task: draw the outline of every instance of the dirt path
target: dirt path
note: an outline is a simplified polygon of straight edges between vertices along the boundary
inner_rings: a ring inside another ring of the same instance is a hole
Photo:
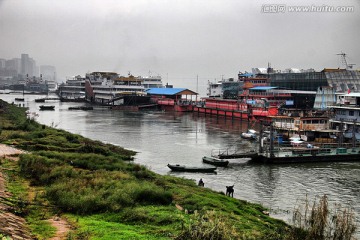
[[[4,144],[0,144],[0,155],[1,157],[5,157],[17,155],[25,153],[26,152],[9,146]]]
[[[71,229],[71,227],[65,218],[54,217],[52,218],[48,220],[51,224],[53,226],[57,229],[57,231],[56,236],[55,236],[49,240],[65,240],[68,234]]]
[[[0,167],[0,232],[10,237],[15,240],[22,239],[33,239],[24,219],[16,215],[11,212],[11,208],[4,200],[12,196],[10,193],[6,191],[5,180],[2,170]],[[20,154],[24,152],[10,147],[6,145],[0,144],[0,156],[5,158],[14,159],[13,155]]]
[[[22,218],[11,213],[11,207],[1,200],[11,197],[10,193],[6,191],[5,180],[0,163],[0,233],[10,236],[13,240],[28,239],[33,239],[31,233],[27,227],[25,219]],[[57,230],[55,236],[49,240],[61,240],[66,239],[67,235],[71,229],[69,223],[64,218],[54,217],[48,220]],[[6,158],[15,161],[19,160],[18,159],[17,155],[25,153],[25,152],[3,144],[0,144],[0,157]]]

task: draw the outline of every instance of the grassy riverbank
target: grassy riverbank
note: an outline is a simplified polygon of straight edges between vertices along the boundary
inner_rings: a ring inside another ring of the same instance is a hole
[[[20,156],[19,161],[15,164],[3,161],[13,178],[9,178],[8,188],[16,197],[20,197],[25,203],[17,212],[26,218],[33,232],[40,239],[46,239],[53,234],[54,230],[45,220],[54,215],[65,216],[74,228],[68,239],[207,239],[206,234],[219,237],[212,239],[286,239],[288,226],[281,221],[271,218],[265,214],[262,206],[227,197],[222,193],[199,187],[191,180],[155,174],[144,167],[132,162],[135,152],[111,145],[92,140],[60,130],[41,125],[31,119],[26,119],[25,110],[0,101],[0,142],[11,145],[29,152]]]

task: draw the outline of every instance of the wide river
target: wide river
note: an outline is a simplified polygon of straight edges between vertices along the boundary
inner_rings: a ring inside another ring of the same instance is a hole
[[[271,216],[282,219],[291,223],[292,210],[303,203],[306,196],[312,201],[317,197],[327,194],[331,208],[340,203],[343,208],[350,208],[356,213],[358,226],[360,222],[360,162],[336,163],[291,164],[287,165],[257,165],[249,164],[247,159],[237,159],[231,160],[228,168],[218,168],[217,174],[189,173],[174,173],[167,167],[168,163],[196,166],[203,166],[202,157],[211,155],[216,149],[243,148],[244,151],[258,148],[254,144],[240,138],[240,133],[247,130],[247,122],[243,121],[212,117],[190,113],[138,112],[112,111],[106,108],[97,107],[92,111],[71,111],[67,109],[71,106],[85,105],[82,103],[76,103],[53,101],[44,104],[56,106],[54,111],[39,111],[39,106],[45,103],[34,103],[34,99],[44,96],[28,95],[0,94],[0,98],[6,101],[24,105],[32,112],[38,113],[37,121],[41,123],[94,139],[120,146],[136,151],[135,162],[146,166],[151,170],[160,174],[167,174],[190,179],[197,181],[202,178],[206,187],[219,191],[225,191],[225,185],[235,185],[234,197],[252,202],[261,204],[270,209]],[[24,97],[26,102],[15,102],[15,97]],[[356,237],[360,238],[359,229]]]

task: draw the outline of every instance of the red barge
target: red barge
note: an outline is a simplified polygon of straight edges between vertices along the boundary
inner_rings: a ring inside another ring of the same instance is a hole
[[[213,115],[225,116],[226,117],[248,119],[256,119],[265,118],[269,116],[273,116],[277,115],[278,111],[278,106],[267,106],[267,107],[256,105],[257,104],[252,105],[247,103],[246,100],[219,99],[217,98],[206,98],[199,104],[193,106],[193,111],[195,112]]]

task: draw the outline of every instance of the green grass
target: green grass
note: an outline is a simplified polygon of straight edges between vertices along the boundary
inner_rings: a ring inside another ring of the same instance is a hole
[[[140,222],[141,223],[134,223],[110,221],[106,220],[110,216],[95,215],[78,218],[75,216],[69,218],[76,222],[79,230],[75,234],[75,235],[79,232],[86,232],[91,235],[91,239],[94,240],[103,239],[101,240],[124,239],[164,239],[168,239],[171,235],[171,230],[165,231],[162,226],[157,226],[152,224]]]
[[[0,136],[0,141],[31,152],[31,154],[21,155],[17,166],[13,166],[20,181],[27,181],[35,193],[33,197],[27,197],[32,202],[38,205],[30,205],[26,210],[26,217],[32,230],[40,239],[44,239],[53,234],[53,229],[43,220],[56,213],[65,214],[71,221],[76,230],[70,233],[68,239],[171,239],[184,233],[184,229],[188,229],[195,226],[194,222],[198,221],[201,227],[207,228],[206,218],[193,218],[198,215],[203,216],[215,210],[217,219],[226,219],[215,224],[220,234],[231,234],[238,239],[281,239],[281,234],[288,229],[284,222],[269,217],[261,212],[265,210],[262,206],[227,197],[222,193],[198,187],[195,182],[187,179],[159,175],[150,171],[145,167],[132,162],[135,152],[112,145],[90,140],[78,135],[40,125],[31,120],[25,119],[22,109],[7,105],[0,101],[0,125],[3,126]],[[26,187],[16,186],[14,181],[13,191],[15,195],[21,196],[30,190]],[[175,205],[179,205],[185,210],[179,211]],[[230,233],[226,229],[233,229]],[[41,207],[45,205],[54,207]]]
[[[32,216],[32,214],[26,218],[26,220],[33,234],[36,235],[37,239],[42,240],[48,239],[54,236],[56,232],[56,228],[52,226],[51,225],[48,221],[42,220],[41,220],[37,217]]]

